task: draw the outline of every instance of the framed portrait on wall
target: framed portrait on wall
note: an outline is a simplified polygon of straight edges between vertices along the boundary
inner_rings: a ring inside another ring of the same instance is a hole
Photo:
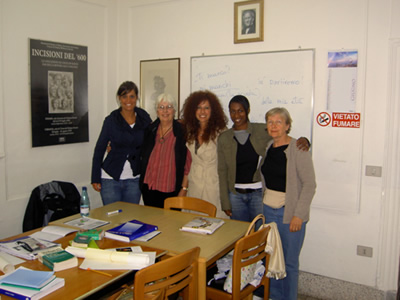
[[[157,119],[156,108],[156,102],[159,95],[163,93],[171,94],[176,100],[177,108],[175,117],[178,118],[179,114],[180,100],[180,58],[169,58],[171,59],[147,60],[140,61],[140,106],[148,112],[153,120]]]
[[[264,15],[264,0],[253,0],[249,1],[238,2],[234,3],[234,43],[243,43],[252,42],[263,41]]]

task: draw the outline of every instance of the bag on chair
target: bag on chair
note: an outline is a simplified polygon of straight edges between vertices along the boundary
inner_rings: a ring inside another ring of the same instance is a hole
[[[264,274],[265,268],[261,262],[257,262],[250,265],[246,266],[241,269],[241,279],[240,290],[241,290],[254,280],[261,279]],[[265,222],[265,216],[261,214],[254,218],[249,227],[245,235],[246,236],[255,231],[256,224],[260,219],[262,223],[258,228],[263,228]],[[224,283],[223,289],[228,293],[232,293],[232,270],[231,268]],[[232,260],[231,265],[232,267]]]

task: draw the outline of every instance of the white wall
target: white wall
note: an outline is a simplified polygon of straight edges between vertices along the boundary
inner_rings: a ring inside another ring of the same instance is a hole
[[[106,112],[106,102],[109,85],[114,91],[118,87],[114,84],[115,72],[108,67],[108,63],[116,64],[109,52],[109,41],[114,42],[111,48],[115,48],[114,33],[109,39],[111,29],[115,29],[109,20],[117,19],[113,15],[114,5],[110,9],[107,1],[85,1],[63,0],[52,1],[42,0],[33,1],[27,0],[2,0],[0,13],[1,27],[1,67],[0,75],[2,91],[0,95],[0,104],[3,103],[4,141],[5,157],[0,159],[0,238],[20,233],[22,229],[22,220],[27,202],[32,189],[38,185],[52,180],[71,181],[79,187],[90,184],[90,169],[93,149]],[[32,148],[31,141],[29,63],[29,38],[88,46],[88,67],[89,87],[88,91],[89,121],[89,142],[83,143]],[[92,206],[100,206],[100,196],[89,187]]]
[[[146,5],[144,1],[128,1],[119,1],[125,17],[119,21],[127,25],[119,27],[126,32],[125,36],[132,37],[124,53],[132,56],[132,77],[139,81],[139,60],[175,57],[181,57],[181,104],[190,91],[190,56],[265,51],[295,49],[299,47],[316,49],[315,113],[326,110],[326,59],[328,50],[357,49],[360,57],[357,111],[361,112],[363,128],[338,130],[318,128],[314,123],[313,148],[319,189],[314,202],[327,206],[325,198],[329,198],[333,207],[337,191],[348,190],[352,193],[346,201],[357,204],[350,212],[313,207],[301,260],[301,270],[371,286],[378,286],[379,228],[381,224],[381,178],[364,177],[365,165],[382,166],[385,124],[387,68],[388,41],[391,27],[391,1],[344,1],[315,1],[265,0],[264,42],[241,44],[233,44],[233,0],[210,1],[163,1],[156,5],[154,0]],[[356,256],[356,245],[372,246],[374,253],[372,258]],[[343,169],[334,165],[339,163],[349,165],[351,170],[356,169],[356,179],[349,183],[346,165]]]
[[[389,38],[399,38],[400,0],[321,0],[264,0],[264,42],[233,44],[233,0],[122,0],[114,1],[34,0],[1,0],[1,19],[0,104],[4,102],[5,128],[5,158],[0,158],[0,207],[0,238],[19,232],[27,199],[32,188],[51,179],[69,180],[81,185],[89,183],[92,151],[103,119],[115,106],[115,90],[120,82],[127,79],[140,83],[140,60],[181,57],[181,104],[190,92],[190,56],[281,50],[303,48],[316,48],[315,114],[326,108],[326,56],[328,50],[355,49],[359,51],[359,77],[357,109],[362,115],[362,129],[336,130],[319,128],[314,122],[313,155],[317,173],[318,192],[315,198],[301,259],[301,270],[379,288],[395,289],[394,278],[389,285],[380,283],[380,253],[391,245],[380,244],[380,229],[385,221],[382,215],[382,178],[365,176],[365,165],[383,166],[385,151],[385,125],[387,97]],[[85,143],[32,149],[30,143],[28,60],[28,37],[89,46],[89,111],[90,143]],[[334,195],[341,190],[349,190],[348,196],[340,199],[356,205],[350,212],[327,208],[331,203],[334,208]],[[357,245],[373,247],[373,258],[368,258],[355,255]],[[349,185],[346,181],[347,170],[355,170],[356,177]],[[99,196],[91,192],[91,199],[100,204]],[[352,168],[336,167],[341,163]]]

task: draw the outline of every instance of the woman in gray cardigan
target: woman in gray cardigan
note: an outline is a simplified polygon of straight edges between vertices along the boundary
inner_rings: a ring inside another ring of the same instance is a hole
[[[296,146],[296,139],[289,136],[292,121],[289,112],[284,108],[273,108],[266,113],[267,132],[274,139],[268,144],[265,158],[261,165],[261,171],[265,187],[263,199],[263,210],[267,223],[276,222],[282,242],[287,276],[280,280],[271,279],[270,286],[270,298],[276,300],[284,299],[286,300],[297,299],[298,274],[299,270],[299,257],[305,235],[306,224],[309,219],[310,206],[316,187],[314,168],[310,153],[299,150]]]

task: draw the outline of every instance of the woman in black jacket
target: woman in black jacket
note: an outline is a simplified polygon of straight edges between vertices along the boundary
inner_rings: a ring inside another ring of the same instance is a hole
[[[119,201],[129,202],[139,204],[141,193],[139,187],[139,159],[141,147],[144,139],[144,131],[151,122],[151,118],[147,112],[135,106],[138,98],[138,88],[132,81],[126,81],[121,84],[117,92],[117,101],[121,106],[105,118],[101,132],[94,151],[92,167],[92,185],[95,190],[101,193],[102,200],[104,205]],[[110,150],[103,162],[104,155],[108,145]]]

